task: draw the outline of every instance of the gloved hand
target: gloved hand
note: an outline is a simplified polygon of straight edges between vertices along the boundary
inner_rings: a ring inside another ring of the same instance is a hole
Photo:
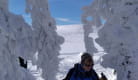
[[[101,76],[100,80],[108,80],[106,76],[102,73],[101,72]]]

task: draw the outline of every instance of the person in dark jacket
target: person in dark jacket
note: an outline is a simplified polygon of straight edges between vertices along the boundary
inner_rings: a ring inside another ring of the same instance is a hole
[[[81,63],[79,63],[75,64],[73,68],[70,69],[67,75],[63,80],[103,80],[107,80],[107,79],[104,75],[104,78],[106,78],[106,79],[101,78],[99,79],[99,78],[97,74],[93,68],[94,64],[92,57],[89,53],[84,53],[81,57]]]

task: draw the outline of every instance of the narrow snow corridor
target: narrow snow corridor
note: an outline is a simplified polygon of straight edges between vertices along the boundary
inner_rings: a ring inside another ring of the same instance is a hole
[[[79,52],[84,52],[85,50],[85,48],[84,44],[85,46],[83,39],[84,41],[84,37],[83,28],[81,24],[77,24],[79,25],[67,25],[57,26],[57,33],[62,36],[63,36],[65,40],[63,44],[61,45],[61,49],[59,57],[60,58],[59,69],[59,73],[58,71],[56,78],[57,76],[57,80],[62,80],[65,76],[69,69],[74,66],[74,63],[76,63],[80,61],[80,57],[81,53]]]
[[[69,69],[75,65],[73,64],[80,62],[80,57],[82,53],[80,52],[85,52],[84,37],[84,35],[82,25],[66,25],[68,26],[64,25],[66,26],[58,26],[57,29],[58,34],[64,37],[65,38],[65,42],[61,45],[62,49],[61,47],[61,54],[59,56],[60,60],[59,67],[59,73],[58,71],[56,78],[57,76],[57,80],[59,80],[63,79],[66,75]],[[100,64],[102,61],[102,56],[105,54],[103,48],[95,42],[98,46],[99,47],[95,46],[97,48],[99,52],[94,54],[93,55],[95,63],[95,66],[94,67],[96,71],[99,75],[99,77],[101,72],[105,73],[108,78],[108,80],[116,80],[116,76],[112,75],[114,71],[113,69],[105,68],[100,65]],[[93,33],[89,36],[92,37],[94,40],[94,42],[97,37],[98,39],[98,33],[97,29],[94,29],[94,33]]]
[[[93,29],[93,33],[92,33],[88,36],[93,38],[93,41],[94,45],[98,52],[94,54],[94,59],[96,62],[95,68],[99,74],[102,72],[104,72],[108,78],[108,80],[116,80],[117,76],[117,74],[114,74],[114,69],[108,68],[101,67],[103,66],[100,64],[103,60],[102,56],[103,57],[106,53],[107,54],[104,50],[104,48],[97,43],[96,40],[97,39],[99,38],[98,31],[99,33],[100,29],[102,29],[104,24],[99,27],[98,28],[94,26],[92,27]]]

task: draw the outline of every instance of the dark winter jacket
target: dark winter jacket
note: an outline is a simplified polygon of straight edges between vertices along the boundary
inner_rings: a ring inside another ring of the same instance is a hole
[[[83,69],[81,64],[75,64],[75,66],[71,69],[69,71],[66,77],[64,77],[66,78],[62,80],[99,80],[99,78],[95,71],[92,69],[88,72],[87,72]]]

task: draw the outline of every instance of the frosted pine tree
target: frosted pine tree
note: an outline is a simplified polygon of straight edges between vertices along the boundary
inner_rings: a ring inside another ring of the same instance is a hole
[[[104,51],[108,53],[103,58],[103,66],[112,68],[116,70],[115,72],[117,72],[117,80],[137,80],[138,73],[138,69],[136,67],[138,64],[138,62],[136,61],[138,57],[137,55],[138,49],[137,50],[138,45],[137,43],[138,39],[137,35],[138,27],[137,28],[138,24],[137,22],[138,20],[138,0],[94,0],[90,6],[84,8],[86,11],[84,18],[86,16],[85,20],[87,17],[88,16],[92,16],[92,21],[88,23],[87,21],[87,25],[88,24],[96,25],[96,27],[99,31],[99,39],[95,40],[106,50]],[[104,22],[103,21],[102,19],[104,19],[106,21],[104,25],[103,26],[100,24]],[[101,26],[103,27],[99,28],[97,27]],[[98,21],[101,20],[101,23]],[[97,23],[99,24],[95,24],[95,22]]]
[[[84,38],[86,51],[92,53],[92,54],[100,50],[96,49],[95,44],[95,40],[98,36],[98,31],[102,26],[102,22],[101,22],[99,14],[96,12],[98,12],[97,7],[99,7],[95,4],[97,1],[97,0],[93,2],[92,5],[84,7],[82,9],[84,13],[83,13],[81,18],[82,20],[84,32]]]
[[[0,0],[0,38],[0,64],[0,76],[1,80],[34,80],[34,78],[32,76],[26,69],[20,67],[18,59],[19,56],[24,58],[25,60],[30,59],[31,59],[31,47],[32,49],[30,42],[32,41],[29,41],[28,37],[32,35],[29,33],[31,29],[25,22],[21,16],[12,14],[8,10],[8,0]]]
[[[42,68],[43,71],[42,76],[45,80],[55,80],[55,76],[58,68],[58,63],[59,65],[58,57],[60,48],[59,44],[60,45],[63,41],[62,37],[58,36],[56,32],[56,25],[54,19],[51,17],[48,6],[48,1],[46,0],[26,0],[27,4],[26,11],[31,14],[32,22],[32,26],[34,33],[33,32],[34,36],[34,41],[36,52],[38,52],[38,61],[36,62],[39,68]]]
[[[138,62],[136,61],[138,57],[137,53],[138,51],[137,46],[138,48],[137,40],[138,42],[138,36],[137,38],[138,30],[138,22],[137,24],[138,18],[138,0],[119,0],[112,2],[113,0],[109,1],[105,1],[103,4],[107,7],[110,12],[107,12],[107,13],[112,15],[107,18],[105,17],[106,18],[106,22],[103,28],[100,32],[100,37],[97,41],[104,47],[108,54],[104,57],[104,60],[103,65],[109,67],[114,68],[117,72],[117,80],[137,80],[138,73],[138,69],[136,68],[138,64]]]
[[[138,70],[136,67],[138,64],[138,62],[136,61],[138,57],[137,54],[138,50],[137,49],[138,45],[137,43],[138,39],[137,35],[138,27],[137,20],[138,22],[138,0],[98,0],[94,0],[91,6],[90,6],[86,9],[89,9],[87,13],[87,14],[91,16],[92,13],[93,21],[91,22],[95,22],[96,19],[96,24],[98,21],[98,25],[101,25],[101,23],[99,23],[99,18],[103,23],[102,19],[106,20],[105,25],[104,23],[103,27],[99,28],[100,29],[99,34],[99,39],[96,40],[105,50],[108,54],[106,54],[103,58],[103,66],[112,68],[116,70],[117,74],[117,80],[137,80]],[[98,30],[98,28],[100,26],[96,26]],[[85,6],[84,10],[86,8]],[[91,14],[88,14],[89,13]]]

